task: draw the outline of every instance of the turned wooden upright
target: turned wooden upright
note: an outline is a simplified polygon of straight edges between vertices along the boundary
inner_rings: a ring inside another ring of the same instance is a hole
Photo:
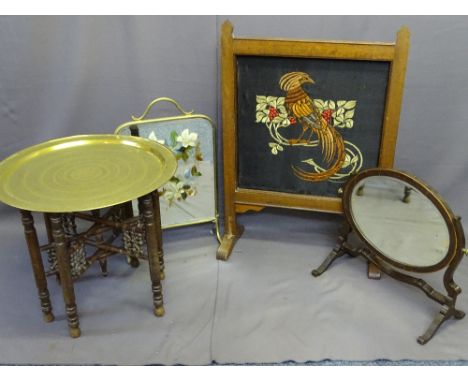
[[[72,275],[71,256],[73,249],[70,245],[70,241],[64,232],[63,215],[59,213],[45,214],[48,243],[41,247],[34,224],[34,220],[31,211],[21,210],[22,221],[34,276],[38,293],[44,321],[51,323],[54,319],[47,283],[47,273],[54,274],[54,272],[46,271],[42,257],[42,252],[53,248],[57,261],[57,269],[55,273],[61,285],[70,335],[73,339],[79,337],[81,333],[74,289],[74,279]],[[144,222],[146,237],[147,254],[153,297],[153,311],[156,316],[163,316],[165,312],[164,307],[161,281],[164,277],[164,266],[161,224],[159,206],[159,196],[157,190],[140,198],[141,204],[141,217]],[[112,220],[101,217],[93,211],[90,215],[82,213],[76,215],[87,220],[95,220],[94,224],[83,233],[78,233],[72,240],[86,240],[92,231],[105,229],[106,225],[113,230],[115,238],[123,231],[115,232],[120,227],[126,227],[125,220],[119,225]],[[107,244],[105,253],[100,252],[99,256],[88,256],[88,268],[95,260],[105,264],[109,256],[120,254],[129,257],[133,256],[124,249]],[[103,275],[107,275],[107,265],[103,269]],[[130,216],[130,220],[135,220],[135,216]],[[138,265],[138,258],[132,257],[136,261]],[[129,261],[132,266],[136,262]]]
[[[51,301],[46,277],[54,275],[61,286],[70,336],[77,339],[81,334],[74,285],[74,281],[97,261],[104,277],[107,273],[107,258],[117,254],[125,256],[132,267],[139,266],[139,259],[148,259],[153,299],[153,311],[156,316],[164,316],[164,308],[161,281],[164,277],[164,265],[158,188],[164,185],[174,174],[177,168],[177,161],[173,152],[161,144],[142,138],[104,134],[100,135],[82,135],[56,139],[26,148],[0,162],[0,201],[20,210],[29,254],[44,320],[49,323],[54,320]],[[32,212],[44,214],[47,236],[45,244],[41,245],[35,228]],[[134,217],[131,202],[137,198],[139,203],[139,214]],[[44,268],[43,254],[47,254],[48,270]],[[116,239],[122,236],[122,244],[116,244]],[[74,223],[78,218],[83,224]]]

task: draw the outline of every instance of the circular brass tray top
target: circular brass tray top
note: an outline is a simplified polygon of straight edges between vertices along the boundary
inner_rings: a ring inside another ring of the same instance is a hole
[[[27,148],[9,157],[0,163],[0,201],[20,209],[39,212],[70,212],[87,211],[116,205],[144,195],[155,190],[167,182],[175,174],[177,163],[174,154],[165,146],[144,138],[108,134],[104,135],[81,135],[56,139]]]

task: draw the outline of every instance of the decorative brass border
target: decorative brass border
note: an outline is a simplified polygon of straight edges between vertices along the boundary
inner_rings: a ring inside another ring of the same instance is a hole
[[[120,125],[115,129],[114,134],[119,134],[124,128],[133,126],[136,124],[140,125],[158,122],[174,121],[199,118],[207,120],[210,124],[212,128],[213,148],[214,177],[215,209],[215,215],[211,218],[202,219],[190,222],[191,223],[181,223],[170,225],[163,228],[167,229],[207,223],[214,223],[214,229],[218,242],[221,242],[221,236],[219,226],[218,193],[218,171],[217,148],[217,130],[215,125],[211,118],[202,114],[193,114],[193,110],[188,112],[183,109],[179,102],[169,97],[161,97],[155,99],[149,103],[144,112],[140,117],[131,116],[132,120],[124,123]],[[153,107],[160,102],[168,102],[173,104],[183,115],[155,118],[145,119]]]

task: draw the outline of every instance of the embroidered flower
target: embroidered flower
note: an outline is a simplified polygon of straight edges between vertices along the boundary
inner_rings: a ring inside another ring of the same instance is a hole
[[[270,106],[268,110],[269,110],[269,114],[268,115],[269,121],[271,121],[276,117],[278,116],[278,111],[275,107],[271,106]]]
[[[285,105],[285,97],[263,96],[258,96],[257,94],[256,99],[257,103],[256,108],[256,122],[280,124],[284,127],[289,125],[288,114]]]
[[[357,103],[357,100],[340,100],[336,101],[330,100],[323,100],[317,98],[313,100],[315,106],[329,125],[340,128],[353,128],[354,124],[354,120],[353,120]]]
[[[283,151],[283,147],[280,145],[276,143],[269,143],[270,148],[273,155],[277,155],[279,151]]]
[[[327,124],[331,124],[332,119],[332,115],[334,111],[335,110],[329,109],[325,109],[327,110],[322,111],[322,117],[326,120]]]
[[[351,165],[353,165],[357,162],[359,158],[355,155],[352,157],[348,154],[346,154],[345,157],[344,162],[343,160],[342,168],[345,168]]]

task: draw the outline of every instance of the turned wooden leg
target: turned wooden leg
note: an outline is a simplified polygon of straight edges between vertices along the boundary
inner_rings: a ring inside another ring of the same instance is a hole
[[[161,281],[161,271],[158,253],[158,237],[155,222],[153,203],[153,198],[151,194],[149,194],[140,199],[145,223],[149,267],[152,286],[154,310],[154,314],[157,316],[163,316],[165,312],[163,304],[163,299]]]
[[[161,218],[160,211],[159,194],[157,190],[152,193],[153,200],[153,204],[154,218],[157,235],[158,255],[161,273],[160,276],[161,280],[165,280],[165,266],[164,261],[163,244],[162,235]]]
[[[128,201],[128,202],[123,203],[122,207],[123,213],[123,217],[122,215],[123,220],[129,219],[133,217],[134,216],[133,212],[133,208],[132,201]]]
[[[24,229],[26,239],[36,285],[37,286],[44,322],[50,322],[54,320],[54,316],[52,312],[52,306],[50,300],[49,292],[47,288],[47,282],[36,231],[34,225],[34,221],[31,212],[23,210],[21,210],[22,222]]]
[[[133,209],[132,201],[129,201],[124,203],[119,207],[122,208],[122,220],[125,221],[133,217],[134,216]],[[127,256],[127,261],[129,265],[133,268],[135,268],[139,267],[140,263],[138,258],[133,256]]]
[[[60,214],[50,214],[52,233],[56,250],[57,261],[61,282],[69,329],[69,333],[72,338],[76,338],[80,336],[79,322],[76,304],[70,265],[70,254],[67,249],[65,237],[62,224],[62,219]]]
[[[53,242],[52,231],[50,218],[50,214],[44,212],[43,216],[48,240],[48,244],[54,243]],[[49,249],[48,252],[48,257],[49,265],[50,269],[52,269],[56,270],[56,266],[54,266],[54,258],[55,254],[54,253],[55,249]],[[60,285],[60,276],[58,272],[58,270],[55,275],[56,280]]]
[[[107,277],[108,275],[107,263],[107,259],[100,259],[99,261],[99,265],[101,270],[101,274],[103,277]]]
[[[107,261],[107,257],[102,257],[104,258],[99,259],[99,265],[101,270],[101,274],[103,277],[107,277],[108,275]],[[92,216],[98,219],[101,217],[101,211],[98,209],[91,211]],[[98,233],[96,236],[96,240],[100,243],[104,243],[104,238],[102,233]]]

